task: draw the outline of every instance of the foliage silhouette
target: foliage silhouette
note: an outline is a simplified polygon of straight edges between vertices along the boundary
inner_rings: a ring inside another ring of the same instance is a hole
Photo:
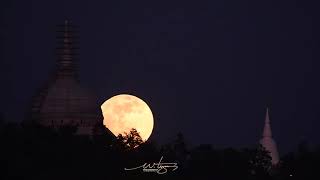
[[[133,150],[139,146],[144,143],[144,142],[141,137],[139,133],[136,129],[132,128],[129,133],[124,132],[124,135],[120,134],[117,137],[117,146],[121,148],[122,150],[127,151]]]
[[[259,179],[263,179],[268,178],[271,171],[272,166],[270,152],[268,152],[260,143],[257,148],[253,150],[252,155],[249,161],[250,165],[250,171],[253,175],[258,177]]]
[[[252,179],[313,179],[317,176],[320,159],[320,149],[301,148],[296,152],[285,155],[281,160],[282,163],[277,167],[270,167],[270,157],[263,147],[259,146],[257,148],[241,149],[228,148],[220,149],[215,148],[210,144],[204,144],[188,149],[182,134],[178,134],[172,142],[158,147],[156,143],[151,141],[143,142],[137,131],[133,130],[128,134],[116,138],[103,126],[97,127],[93,130],[95,133],[91,137],[75,135],[71,129],[57,130],[35,124],[26,124],[22,125],[13,123],[7,123],[5,122],[0,124],[0,139],[1,145],[0,162],[1,168],[0,179],[30,179],[35,180],[52,179],[92,179],[96,180],[117,179],[223,179]],[[159,175],[155,173],[145,173],[140,170],[130,171],[125,171],[124,167],[136,167],[148,163],[157,163],[163,155],[163,162],[178,162],[179,169],[173,172],[169,171],[166,175]],[[270,174],[272,168],[276,173]]]

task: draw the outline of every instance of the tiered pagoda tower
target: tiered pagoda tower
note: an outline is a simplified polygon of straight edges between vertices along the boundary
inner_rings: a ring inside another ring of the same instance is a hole
[[[90,135],[93,129],[96,125],[102,125],[103,118],[100,111],[100,106],[97,102],[97,98],[86,89],[81,86],[78,80],[78,76],[76,62],[76,52],[76,27],[67,21],[65,21],[64,25],[58,26],[58,35],[57,39],[60,46],[56,49],[58,54],[56,71],[46,84],[33,99],[32,110],[31,108],[32,119],[42,125],[57,128],[68,125],[74,125],[78,127],[77,134]]]

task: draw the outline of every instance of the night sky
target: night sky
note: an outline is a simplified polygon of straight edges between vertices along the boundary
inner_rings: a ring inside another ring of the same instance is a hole
[[[319,5],[311,1],[295,0],[241,1],[237,0],[175,1],[85,1],[74,0],[66,2],[62,0],[48,1],[39,0],[29,1],[6,0],[0,3],[0,32],[1,112],[8,121],[22,121],[30,107],[31,97],[49,78],[54,70],[56,58],[55,51],[57,45],[56,34],[56,24],[63,24],[66,19],[79,26],[79,78],[82,85],[95,91],[101,103],[115,94],[128,93],[140,97],[150,105],[155,117],[155,128],[151,138],[159,143],[168,142],[179,132],[184,133],[187,143],[191,146],[204,143],[211,144],[215,147],[250,147],[258,143],[261,136],[264,122],[266,107],[270,107],[270,115],[273,134],[281,153],[295,150],[298,143],[305,139],[314,145],[320,144],[320,110],[320,77],[319,64],[320,16]]]

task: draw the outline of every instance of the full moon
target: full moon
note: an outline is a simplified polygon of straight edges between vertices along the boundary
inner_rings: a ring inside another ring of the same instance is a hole
[[[104,102],[101,107],[103,114],[104,119],[103,124],[116,136],[125,132],[129,133],[132,128],[136,129],[139,133],[142,139],[145,141],[149,138],[152,132],[154,123],[153,116],[152,112],[148,105],[142,100],[135,96],[126,94],[117,95],[112,97]]]

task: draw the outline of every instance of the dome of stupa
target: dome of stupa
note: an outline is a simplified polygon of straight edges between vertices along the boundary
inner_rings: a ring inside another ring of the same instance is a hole
[[[97,99],[86,89],[80,86],[80,85],[74,78],[70,77],[65,77],[63,78],[59,78],[48,88],[47,93],[43,100],[42,105],[40,109],[40,114],[41,124],[53,126],[74,125],[78,126],[79,130],[84,131],[89,131],[91,130],[85,127],[90,127],[96,125],[103,118],[99,116],[99,106],[97,103]]]

